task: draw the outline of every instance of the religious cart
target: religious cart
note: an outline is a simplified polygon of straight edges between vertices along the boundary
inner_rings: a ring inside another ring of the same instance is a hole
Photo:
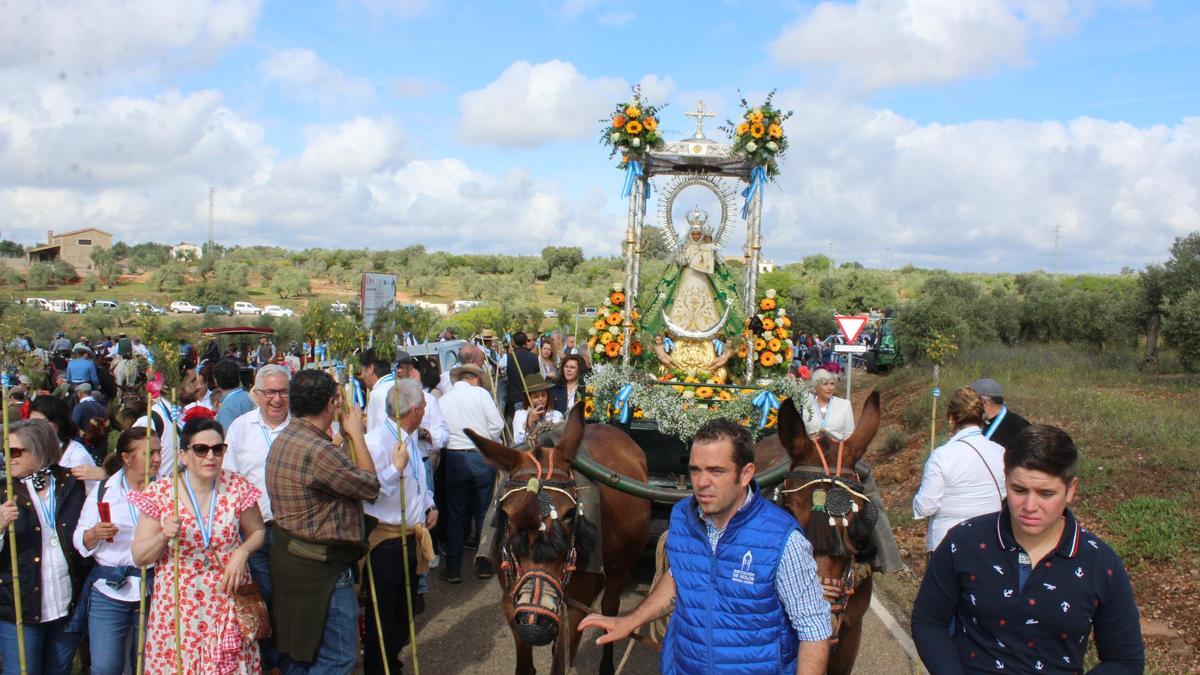
[[[583,457],[576,460],[576,468],[589,477],[659,504],[658,511],[690,494],[688,441],[703,421],[719,415],[739,420],[759,438],[773,433],[780,400],[801,395],[807,388],[803,381],[785,377],[791,360],[791,320],[772,289],[759,289],[764,190],[778,170],[777,160],[788,144],[781,125],[790,115],[773,107],[770,95],[762,105],[752,106],[742,99],[743,116],[721,128],[732,142],[720,142],[705,135],[704,121],[714,116],[700,101],[695,111],[684,113],[696,123],[692,136],[668,143],[658,132],[660,109],[647,103],[636,88],[631,100],[618,104],[603,133],[602,142],[611,148],[626,176],[622,196],[629,199],[623,248],[625,263],[625,282],[610,289],[589,332],[588,346],[595,367],[584,403],[587,418],[622,426],[646,452],[651,479],[644,483],[616,475]],[[647,244],[647,206],[652,190],[658,192],[655,228],[671,253],[670,265],[660,279],[643,279],[642,255]],[[773,467],[760,467],[759,483],[768,488],[782,481],[787,462]],[[744,228],[741,257],[722,258],[722,247]]]

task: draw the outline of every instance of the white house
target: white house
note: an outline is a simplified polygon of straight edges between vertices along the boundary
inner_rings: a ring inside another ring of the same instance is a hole
[[[202,247],[194,244],[186,243],[180,243],[171,247],[170,250],[171,257],[176,260],[187,259],[198,260],[202,257],[203,251]]]

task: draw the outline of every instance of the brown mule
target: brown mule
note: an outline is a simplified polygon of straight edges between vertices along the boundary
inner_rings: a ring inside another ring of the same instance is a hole
[[[863,618],[871,602],[872,580],[869,566],[855,563],[867,563],[874,553],[870,539],[873,507],[865,496],[860,477],[855,473],[854,466],[865,454],[878,429],[880,421],[879,392],[875,391],[865,401],[854,433],[842,443],[823,433],[811,439],[795,403],[790,399],[783,401],[778,414],[778,435],[763,439],[755,447],[756,466],[764,470],[787,458],[790,468],[785,481],[779,488],[781,505],[796,517],[812,546],[818,575],[827,588],[835,589],[831,607],[834,635],[827,672],[833,674],[851,673],[862,638]]]
[[[479,436],[471,430],[465,430],[489,463],[508,473],[509,480],[501,486],[497,513],[503,525],[500,540],[500,572],[497,577],[504,592],[502,608],[513,633],[517,655],[515,672],[519,675],[535,674],[531,647],[554,643],[553,674],[564,675],[577,652],[580,634],[575,628],[602,590],[601,612],[608,617],[619,614],[620,595],[646,543],[651,515],[650,502],[598,484],[601,503],[603,531],[599,533],[605,575],[584,572],[586,559],[597,544],[596,526],[586,521],[577,507],[580,500],[598,498],[595,494],[580,494],[570,466],[581,444],[585,444],[591,458],[615,473],[645,481],[648,475],[644,452],[622,430],[606,425],[585,425],[582,405],[577,405],[569,412],[562,438],[553,446],[522,452]],[[612,644],[605,646],[599,669],[600,675],[611,675],[614,671]]]

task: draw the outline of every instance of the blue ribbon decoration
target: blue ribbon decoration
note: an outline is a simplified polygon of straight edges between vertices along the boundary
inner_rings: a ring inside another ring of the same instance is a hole
[[[715,338],[712,341],[715,352],[717,356],[722,356],[725,346],[723,342],[719,339]]]
[[[629,198],[632,192],[633,187],[636,181],[644,177],[644,172],[641,163],[635,160],[630,160],[626,165],[625,178],[621,198]]]
[[[766,172],[764,166],[755,166],[751,172],[750,185],[741,193],[745,200],[741,215],[743,219],[748,219],[752,201],[756,193],[765,187],[767,180]]]
[[[668,353],[672,352],[674,348],[674,343],[672,339],[668,336],[663,336],[663,342],[664,350]]]
[[[764,390],[757,395],[753,400],[753,405],[760,410],[761,415],[759,425],[760,430],[766,426],[770,412],[778,409],[780,405],[780,401],[772,392]]]
[[[614,407],[617,411],[619,415],[619,422],[626,425],[630,419],[632,411],[632,406],[628,403],[633,391],[633,385],[627,383],[619,390],[614,403]]]

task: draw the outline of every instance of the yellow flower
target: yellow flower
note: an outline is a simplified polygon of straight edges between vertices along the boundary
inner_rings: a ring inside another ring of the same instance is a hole
[[[657,120],[653,117],[648,117],[643,120],[644,128],[649,131],[654,131],[657,126]]]
[[[760,123],[755,123],[751,125],[750,131],[752,138],[761,138],[765,132],[764,126]]]
[[[631,105],[625,109],[625,115],[630,118],[637,118],[641,116],[641,111],[637,106]]]
[[[615,338],[612,334],[606,331],[606,332],[600,334],[600,342],[604,345],[608,345]]]
[[[761,352],[766,346],[766,341],[761,338],[755,338],[754,348],[756,352]]]
[[[595,405],[593,400],[589,398],[585,401],[584,408],[584,412],[585,418],[589,418],[593,417],[595,410]]]
[[[781,126],[777,124],[771,124],[768,128],[768,132],[771,138],[778,139],[783,137],[783,131]]]
[[[634,419],[643,419],[645,415],[644,410],[640,409],[635,409],[632,415]]]
[[[745,122],[738,124],[736,131],[736,135],[742,135],[746,134],[749,130],[749,124]]]
[[[695,393],[695,397],[702,399],[711,399],[714,393],[714,388],[703,386],[696,388]]]
[[[608,315],[606,320],[608,324],[613,326],[617,325],[621,323],[622,319],[620,312],[613,312]]]
[[[782,344],[780,340],[776,338],[772,338],[768,343],[770,350],[774,352],[778,352],[782,348]]]
[[[626,132],[632,135],[638,134],[642,131],[643,127],[641,123],[636,120],[630,120],[625,127]]]
[[[606,329],[606,323],[604,319],[598,319],[594,322],[593,326],[597,331]]]
[[[733,396],[729,391],[730,390],[722,389],[717,392],[717,397],[719,400],[726,401],[732,400]]]
[[[761,110],[756,110],[751,112],[748,116],[748,118],[752,124],[761,124],[764,119],[764,114]]]

